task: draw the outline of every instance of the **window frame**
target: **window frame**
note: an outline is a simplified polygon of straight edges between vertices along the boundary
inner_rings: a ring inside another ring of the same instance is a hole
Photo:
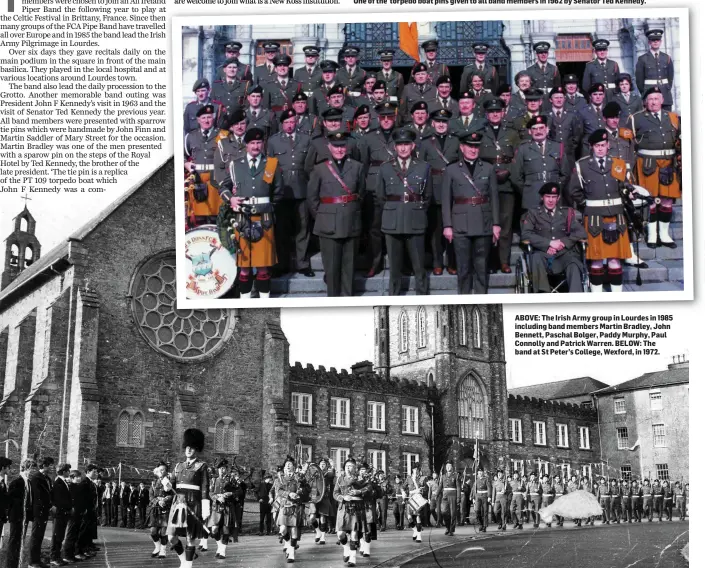
[[[336,428],[351,429],[351,399],[344,397],[330,396],[330,428]],[[346,423],[339,423],[339,415],[344,414],[346,418]],[[341,402],[346,404],[346,413],[341,412],[340,407]]]
[[[482,349],[481,320],[481,316],[479,308],[474,308],[472,312],[473,332],[473,349]]]
[[[420,454],[416,453],[408,452],[402,452],[401,468],[400,468],[403,479],[411,475],[411,464],[415,462],[417,463],[420,462]]]
[[[376,470],[380,470],[387,471],[387,466],[386,451],[377,449],[368,449],[367,453],[368,463],[370,467]],[[379,456],[381,454],[381,468],[379,465],[379,460],[374,458]]]
[[[313,395],[310,393],[296,391],[291,393],[291,406],[294,416],[296,424],[305,425],[313,425]],[[304,399],[308,400],[308,421],[303,421],[303,405],[299,406],[294,404],[294,398],[298,396],[303,401]],[[298,407],[298,412],[294,410]]]
[[[614,403],[614,414],[626,414],[626,401],[625,397],[616,397],[613,399]]]
[[[511,443],[522,444],[523,442],[523,434],[522,429],[523,427],[521,419],[513,418],[509,418],[510,440]],[[516,429],[514,426],[518,425],[518,439],[515,439],[515,435]]]
[[[337,472],[343,472],[344,468],[345,462],[350,454],[350,448],[341,446],[335,446],[333,447],[329,447],[328,452],[329,458],[333,461],[334,465]],[[334,453],[335,451],[335,455],[331,455]]]
[[[402,309],[399,316],[399,353],[407,353],[409,350],[409,327],[408,316],[406,310]]]
[[[632,478],[632,468],[631,464],[624,464],[620,466],[620,480],[625,480],[625,479],[630,482],[631,482]]]
[[[118,413],[116,433],[116,447],[127,448],[144,448],[146,435],[146,419],[144,414],[141,410],[133,408],[123,408]],[[126,442],[120,442],[120,424],[124,416],[127,422]],[[139,440],[135,444],[135,433],[139,435]],[[139,426],[135,423],[138,417],[140,421]],[[136,428],[138,432],[134,432]]]
[[[426,311],[424,306],[420,306],[417,312],[417,342],[418,348],[422,349],[427,347],[427,316]]]
[[[547,442],[546,423],[545,421],[533,421],[534,428],[534,445],[543,446],[547,446]],[[543,441],[539,441],[539,425],[542,425],[543,433]]]
[[[589,427],[585,426],[578,426],[579,436],[579,449],[587,450],[591,450],[590,441],[590,431]],[[585,438],[586,444],[584,444],[583,433],[585,433]]]
[[[374,400],[367,401],[366,428],[369,431],[382,432],[386,431],[386,403]],[[370,424],[370,420],[379,421],[379,410],[380,406],[382,411],[381,422],[381,428],[373,427]],[[372,413],[372,418],[370,415],[370,408],[374,409]]]
[[[656,473],[659,480],[670,480],[670,475],[669,470],[667,462],[666,464],[655,464],[656,466]],[[661,474],[665,471],[665,476],[664,478]]]
[[[667,448],[666,427],[665,423],[656,423],[652,425],[652,431],[653,443],[654,447],[663,448]],[[657,428],[661,429],[663,433],[657,433]],[[657,443],[658,439],[662,439],[662,443]]]
[[[556,446],[559,448],[570,448],[569,437],[569,431],[568,424],[558,423],[556,425]],[[561,432],[564,431],[565,435],[565,444],[561,443],[562,439]]]
[[[458,315],[459,322],[458,333],[458,339],[459,345],[464,346],[468,346],[467,321],[467,312],[464,306],[459,306]]]
[[[616,427],[617,441],[617,449],[620,450],[629,449],[629,437],[628,428],[623,426]],[[627,435],[623,437],[620,435],[622,431]]]
[[[401,430],[402,434],[407,435],[419,435],[420,429],[419,420],[420,414],[418,406],[402,405],[402,419]],[[406,423],[407,427],[410,422],[414,422],[416,427],[414,431],[404,428]],[[414,421],[411,420],[411,411],[414,411],[415,419]]]
[[[659,389],[650,391],[649,390],[650,411],[663,411],[663,404],[662,391]],[[658,401],[657,408],[654,407],[654,401]]]

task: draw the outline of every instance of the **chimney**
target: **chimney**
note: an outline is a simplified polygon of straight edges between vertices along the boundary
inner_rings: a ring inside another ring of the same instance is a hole
[[[351,369],[353,375],[357,375],[372,374],[373,372],[373,363],[369,361],[363,361],[357,363],[353,365]]]

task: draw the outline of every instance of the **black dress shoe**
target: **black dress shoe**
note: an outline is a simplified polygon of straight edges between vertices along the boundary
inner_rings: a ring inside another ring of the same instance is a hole
[[[676,249],[678,245],[677,244],[677,243],[673,241],[669,242],[663,242],[659,237],[658,244],[660,246],[661,246],[672,249]]]
[[[313,277],[315,276],[315,272],[309,267],[309,268],[299,270],[298,273],[304,276],[309,277]]]

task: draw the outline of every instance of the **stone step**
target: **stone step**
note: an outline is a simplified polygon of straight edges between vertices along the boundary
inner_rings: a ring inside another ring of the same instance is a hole
[[[652,260],[683,260],[683,243],[682,239],[673,240],[677,243],[677,248],[673,249],[661,246],[655,249],[651,249],[645,245],[642,240],[639,244],[639,255],[642,259],[647,261]]]

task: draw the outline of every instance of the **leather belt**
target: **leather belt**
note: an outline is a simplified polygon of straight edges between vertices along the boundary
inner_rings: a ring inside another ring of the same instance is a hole
[[[406,203],[409,202],[423,202],[423,196],[421,195],[406,192],[402,195],[388,195],[386,198],[387,201],[394,201]]]
[[[675,149],[651,150],[644,149],[642,150],[638,150],[638,154],[641,156],[662,157],[667,157],[672,156],[676,153]]]
[[[288,105],[276,105],[271,107],[271,110],[275,112],[279,112],[287,109],[288,107]]]
[[[443,488],[443,491],[457,491],[457,488]]]
[[[513,159],[513,157],[503,156],[498,156],[495,160],[496,165],[497,164],[508,164],[512,163]]]
[[[343,204],[351,202],[358,200],[359,197],[358,194],[346,195],[331,197],[320,197],[320,203],[325,204]]]
[[[256,205],[261,204],[266,204],[270,203],[270,197],[247,197],[249,198],[245,198],[245,203],[248,204]]]
[[[200,171],[210,171],[214,170],[214,165],[212,164],[193,164],[195,170]]]
[[[612,198],[614,199],[598,200],[586,200],[586,207],[608,207],[622,205],[622,200],[619,198]]]
[[[646,79],[644,82],[645,85],[654,85],[669,84],[669,80],[666,78],[662,79]]]
[[[445,171],[445,169],[431,169],[431,174],[434,175],[442,175]]]
[[[489,203],[489,197],[472,197],[470,198],[454,198],[454,202],[456,205],[469,204],[474,206]]]

